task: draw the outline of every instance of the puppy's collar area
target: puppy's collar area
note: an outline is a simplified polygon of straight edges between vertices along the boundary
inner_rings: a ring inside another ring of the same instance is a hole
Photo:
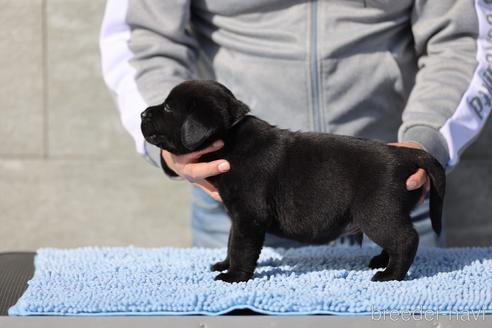
[[[246,114],[242,116],[237,119],[231,124],[230,129],[231,129],[235,127],[240,123],[244,121],[244,119],[250,116],[252,115],[250,115]]]

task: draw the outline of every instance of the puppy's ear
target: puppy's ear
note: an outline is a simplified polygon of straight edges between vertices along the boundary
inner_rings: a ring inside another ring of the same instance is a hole
[[[196,110],[188,116],[183,125],[181,129],[181,139],[183,146],[191,152],[198,150],[201,145],[208,139],[213,135],[217,133],[219,128],[216,120],[215,123],[213,117],[205,115],[205,113],[198,110]]]
[[[226,94],[229,99],[228,111],[229,111],[230,117],[229,126],[235,123],[250,112],[250,108],[245,104],[241,101],[237,99],[234,95],[228,88],[223,85],[219,83],[214,81],[215,84],[222,89],[222,91]]]

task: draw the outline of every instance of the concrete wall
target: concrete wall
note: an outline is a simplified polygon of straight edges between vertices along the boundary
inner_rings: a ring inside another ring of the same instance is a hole
[[[120,124],[117,113],[109,94],[101,79],[97,39],[104,6],[104,0],[0,0],[2,31],[0,39],[0,206],[0,251],[16,249],[34,249],[47,246],[64,247],[87,245],[123,245],[160,246],[165,245],[186,246],[190,244],[188,209],[189,205],[189,187],[186,183],[167,180],[160,171],[152,167],[136,155],[132,141]],[[467,152],[460,167],[450,175],[446,212],[447,240],[449,245],[492,245],[492,146],[492,123],[487,128],[477,144]]]
[[[0,39],[0,220],[0,250],[31,249],[47,246],[66,247],[86,245],[125,245],[160,246],[165,245],[186,246],[191,244],[189,228],[189,188],[186,183],[167,180],[162,173],[139,157],[134,150],[133,142],[121,125],[111,97],[101,78],[98,37],[105,2],[101,0],[0,0],[2,32]]]
[[[462,154],[462,160],[454,171],[448,176],[447,187],[447,192],[444,211],[444,217],[446,232],[446,245],[451,246],[467,246],[471,245],[484,246],[492,246],[492,117],[490,117],[477,141]]]

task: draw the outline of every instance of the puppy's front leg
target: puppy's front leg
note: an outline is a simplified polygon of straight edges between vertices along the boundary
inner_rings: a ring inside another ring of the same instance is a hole
[[[230,239],[228,253],[230,267],[227,272],[219,274],[215,278],[215,280],[220,280],[231,283],[249,280],[252,276],[256,267],[256,264],[264,242],[265,234],[265,230],[264,228],[254,224],[254,222],[259,222],[251,218],[246,219],[233,219],[230,235]]]
[[[230,266],[230,257],[231,241],[231,237],[233,230],[231,227],[228,238],[227,252],[227,254],[226,258],[222,261],[217,262],[210,267],[210,270],[213,271],[221,271],[228,270]]]

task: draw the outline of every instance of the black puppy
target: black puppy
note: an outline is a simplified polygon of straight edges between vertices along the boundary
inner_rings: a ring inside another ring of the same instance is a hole
[[[218,189],[232,222],[226,259],[212,266],[213,271],[226,271],[215,278],[228,282],[248,281],[252,276],[267,232],[308,243],[327,243],[341,235],[349,224],[357,227],[384,250],[368,263],[371,268],[387,268],[371,277],[373,281],[403,280],[413,261],[418,247],[418,235],[410,220],[410,211],[415,207],[423,190],[406,191],[405,180],[419,168],[424,168],[430,177],[432,184],[430,195],[430,214],[434,231],[440,233],[442,204],[445,190],[445,174],[443,168],[431,155],[421,150],[390,146],[377,142],[358,138],[321,133],[302,133],[279,129],[256,117],[247,114],[250,109],[235,97],[225,86],[213,81],[186,81],[175,87],[162,105],[150,107],[142,113],[142,132],[149,142],[174,154],[186,154],[201,149],[218,139],[224,139],[225,146],[220,150],[202,157],[203,162],[224,158],[230,162],[232,170],[209,179]]]

